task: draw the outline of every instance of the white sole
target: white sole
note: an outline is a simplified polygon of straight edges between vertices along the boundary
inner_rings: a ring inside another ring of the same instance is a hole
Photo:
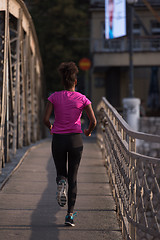
[[[67,199],[66,188],[66,184],[64,182],[60,182],[57,187],[57,193],[58,191],[57,195],[57,199],[58,203],[61,207],[64,207],[66,205]]]
[[[74,227],[76,225],[69,222],[65,222],[65,225]]]

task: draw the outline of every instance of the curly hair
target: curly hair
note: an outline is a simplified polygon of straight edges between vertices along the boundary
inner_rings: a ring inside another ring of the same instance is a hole
[[[65,62],[61,63],[58,69],[59,72],[62,78],[63,83],[66,89],[72,88],[74,85],[75,80],[76,80],[77,75],[78,71],[79,73],[78,68],[74,62]]]

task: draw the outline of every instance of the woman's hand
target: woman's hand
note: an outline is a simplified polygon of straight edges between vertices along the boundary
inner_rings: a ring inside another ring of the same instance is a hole
[[[91,132],[90,134],[88,129],[84,129],[84,132],[85,136],[91,136]]]
[[[53,126],[51,123],[50,130],[50,134],[53,135],[51,131]]]
[[[91,136],[91,134],[94,129],[96,125],[96,119],[92,108],[91,104],[90,104],[86,106],[85,109],[86,112],[89,119],[90,120],[88,129],[86,129],[84,130],[84,134],[87,136]]]
[[[53,110],[53,104],[52,103],[48,101],[46,107],[43,119],[43,123],[47,126],[50,131],[51,131],[51,126],[52,126],[49,120],[52,112]]]

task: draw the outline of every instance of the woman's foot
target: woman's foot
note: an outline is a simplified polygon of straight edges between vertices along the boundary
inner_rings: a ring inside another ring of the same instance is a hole
[[[67,199],[66,183],[66,182],[67,181],[63,179],[59,181],[57,185],[57,198],[56,196],[58,204],[62,207],[64,207],[66,205]]]
[[[72,214],[67,214],[65,218],[65,224],[68,226],[70,226],[74,227],[75,225],[74,221],[73,220],[75,215],[76,217],[76,213]]]

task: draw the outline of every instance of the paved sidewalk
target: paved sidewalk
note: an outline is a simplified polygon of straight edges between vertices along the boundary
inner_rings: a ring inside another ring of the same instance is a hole
[[[55,180],[56,174],[55,169],[51,154],[51,139],[48,139],[30,150],[19,167],[9,179],[0,192],[0,239],[3,240],[94,240],[122,240],[121,233],[116,216],[114,199],[113,200],[105,168],[102,160],[100,151],[96,143],[94,138],[85,138],[84,143],[84,151],[78,177],[78,194],[75,209],[77,212],[77,217],[75,217],[76,227],[68,227],[64,225],[64,220],[67,208],[60,208],[55,200],[56,186]]]

